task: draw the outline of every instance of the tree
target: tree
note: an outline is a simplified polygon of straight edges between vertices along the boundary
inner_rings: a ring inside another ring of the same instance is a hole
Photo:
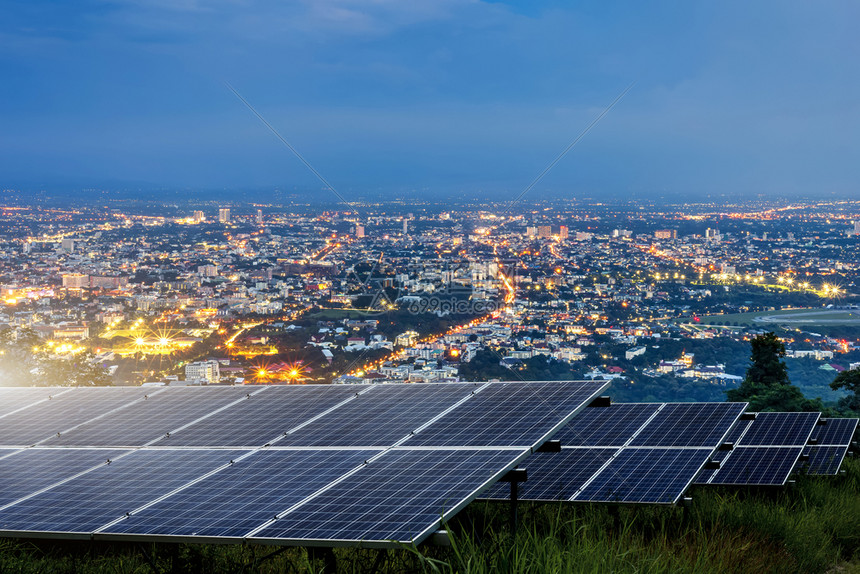
[[[839,406],[840,410],[846,410],[860,413],[860,367],[855,369],[847,370],[840,372],[830,384],[830,387],[835,390],[843,390],[851,392],[852,394],[842,398],[839,402]]]
[[[751,339],[751,362],[744,379],[739,388],[726,391],[728,400],[734,402],[748,402],[751,411],[783,411],[787,412],[802,411],[819,411],[824,409],[820,399],[810,400],[788,379],[786,363],[781,359],[785,356],[785,346],[772,331]]]

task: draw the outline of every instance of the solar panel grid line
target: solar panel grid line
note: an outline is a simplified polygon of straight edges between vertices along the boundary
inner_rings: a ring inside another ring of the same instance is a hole
[[[371,392],[375,386],[371,385],[367,388],[363,389],[341,401],[329,408],[306,420],[302,423],[289,429],[266,443],[266,446],[272,446],[277,444],[277,442],[292,434],[297,432],[327,415],[335,411],[344,405],[354,400],[359,396]]]
[[[665,407],[659,411],[656,417],[639,433],[630,441],[629,445],[654,446],[706,446],[717,447],[746,407],[748,403],[666,403]]]
[[[624,447],[633,442],[638,435],[644,431],[647,427],[659,414],[665,407],[667,403],[661,403],[658,407],[639,427],[625,442],[618,450],[614,453],[594,472],[590,478],[583,483],[580,487],[568,500],[572,501],[584,490],[611,464],[614,459],[620,455]],[[612,472],[617,472],[613,470]]]
[[[112,460],[125,451],[120,449],[42,449],[33,448],[15,451],[12,457],[0,458],[0,505],[13,504],[35,491],[45,487],[50,487],[75,474],[96,466],[101,467],[108,459]]]
[[[27,500],[0,512],[0,535],[12,531],[26,531],[28,537],[39,537],[45,532],[66,532],[91,535],[94,530],[135,508],[195,478],[241,453],[236,451],[149,449],[140,449],[128,456],[117,458],[114,462]]]
[[[49,436],[35,443],[34,446],[38,446],[54,438],[73,431],[83,426],[97,421],[133,406],[139,402],[148,400],[151,397],[162,393],[166,391],[167,387],[157,389],[151,393],[146,394],[125,404],[116,407],[93,418],[79,423],[54,435]]]
[[[417,535],[412,541],[415,544],[419,544],[435,532],[439,526],[449,519],[454,516],[494,484],[496,483],[509,472],[516,468],[533,453],[530,451],[525,451],[518,457],[500,470],[487,480],[480,486],[474,490],[471,496],[464,499],[450,508],[440,516],[440,524],[434,524],[428,527]]]
[[[666,407],[668,403],[661,403],[659,406],[652,414],[628,439],[622,446],[622,448],[630,445],[640,434],[646,430],[649,425],[653,422]]]
[[[127,456],[131,451],[119,455],[102,463],[93,466],[67,477],[66,478],[34,491],[9,503],[0,506],[0,512],[27,500],[64,484],[74,479],[85,475],[123,456]]]
[[[0,415],[0,419],[13,415],[19,412],[32,407],[38,404],[49,401],[56,397],[67,393],[75,390],[75,387],[71,387],[58,393],[39,400],[33,402],[14,410],[4,414]]]
[[[53,436],[64,429],[94,418],[103,412],[131,402],[143,396],[149,389],[141,387],[93,387],[89,388],[78,388],[68,393],[62,393],[49,401],[44,401],[25,410],[19,411],[13,416],[0,418],[0,440],[6,445],[31,446],[49,436]]]
[[[760,485],[779,486],[783,485],[795,468],[803,450],[802,446],[767,445],[745,446],[741,445],[735,448],[728,457],[708,480],[707,484],[735,485],[740,486]]]
[[[622,447],[613,452],[604,463],[597,468],[594,472],[568,499],[568,501],[572,501],[593,482],[594,482],[598,475],[599,475],[610,465],[613,460],[619,456],[623,449]]]
[[[230,408],[264,392],[268,387],[264,387],[249,393],[242,397],[210,412],[173,430],[167,432],[168,435],[181,431],[197,423],[220,413]],[[147,442],[142,446],[151,446],[155,443],[163,439],[165,435],[162,435]]]
[[[648,448],[644,449],[628,448],[624,449],[614,457],[607,468],[598,472],[588,486],[581,489],[571,500],[575,502],[609,502],[630,503],[675,504],[687,489],[706,463],[711,450],[708,446],[694,449],[661,448]]]
[[[0,449],[0,461],[8,457],[12,456],[25,450],[21,448],[12,448],[8,449]],[[7,450],[10,452],[2,452]]]
[[[817,439],[816,445],[821,446],[850,446],[858,425],[858,419],[848,418],[832,418],[828,419],[820,419],[828,422],[824,425],[816,425],[810,438]]]
[[[484,473],[472,463],[464,467],[457,464],[475,459],[465,456],[464,449],[441,448],[422,452],[427,461],[437,457],[450,462],[438,467],[428,465],[415,467],[413,472],[406,473],[407,482],[398,482],[393,485],[394,493],[387,490],[398,473],[386,473],[390,466],[404,459],[415,458],[419,450],[398,448],[386,451],[386,455],[377,459],[378,465],[368,464],[357,471],[370,473],[366,490],[357,498],[342,489],[319,501],[307,500],[247,535],[245,541],[266,544],[288,544],[304,546],[349,546],[358,545],[369,548],[400,548],[404,545],[417,545],[438,529],[440,524],[458,512],[503,475],[520,464],[529,454],[528,449],[497,451],[482,451],[484,458],[483,463],[503,453],[504,465],[494,464]],[[440,472],[444,475],[454,474],[460,478],[449,485],[444,500],[428,489]],[[417,504],[423,509],[422,530],[410,529],[409,519],[417,509],[407,510]],[[397,492],[419,493],[406,499],[396,496]],[[316,534],[321,530],[334,535],[326,537]]]
[[[820,416],[819,412],[760,412],[754,419],[738,444],[742,446],[802,446],[807,444]]]
[[[472,398],[482,390],[487,388],[487,384],[483,385],[479,385],[467,395],[447,408],[440,412],[436,415],[393,444],[393,446],[400,446],[413,436],[417,434],[459,407],[464,403]]]
[[[218,446],[242,448],[255,448],[270,444],[275,438],[303,423],[309,418],[349,398],[368,390],[368,386],[334,385],[275,385],[267,386],[264,394],[259,396],[253,395],[246,401],[237,401],[220,415],[205,417],[186,427],[161,438],[151,444],[155,446],[168,446],[207,447]]]
[[[547,441],[562,427],[568,423],[587,406],[587,402],[582,402],[579,406],[565,416],[562,421],[561,421],[553,427],[549,429],[538,439],[536,443],[531,446],[531,452]],[[594,393],[592,396],[596,396],[610,385],[607,383]]]
[[[809,456],[806,462],[801,461],[798,464],[800,468],[805,468],[807,474],[812,475],[837,475],[848,450],[848,446],[844,445],[829,446],[813,445],[804,448],[803,454]]]
[[[244,538],[249,538],[273,524],[279,519],[293,511],[304,504],[320,496],[359,471],[363,467],[367,465],[371,459],[379,458],[383,453],[377,453],[360,465],[319,489],[310,495],[286,509],[278,513],[272,518],[246,534]]]
[[[226,537],[241,541],[246,533],[272,518],[286,507],[302,500],[319,488],[365,461],[366,454],[363,449],[333,449],[325,450],[293,449],[287,450],[257,449],[252,456],[237,462],[228,469],[183,491],[180,496],[169,497],[145,510],[130,515],[101,531],[104,535],[113,539],[126,539],[143,535]]]
[[[231,459],[229,463],[224,464],[178,487],[173,490],[138,507],[128,512],[128,516],[142,511],[171,496],[180,493],[184,490],[230,467],[237,462],[245,459],[254,454],[255,450],[250,450],[246,453],[238,456]],[[93,531],[99,532],[115,524],[125,518],[121,516]]]
[[[477,444],[519,446],[537,448],[586,407],[586,405],[608,386],[609,382],[579,381],[564,381],[558,382],[532,381],[488,383],[485,390],[473,397],[475,401],[466,401],[457,409],[438,419],[421,432],[413,437],[414,444],[445,446],[457,445],[468,446]]]

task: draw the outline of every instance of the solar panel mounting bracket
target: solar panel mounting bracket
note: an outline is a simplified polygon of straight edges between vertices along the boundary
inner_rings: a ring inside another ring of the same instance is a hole
[[[587,406],[597,408],[605,408],[611,406],[611,396],[599,396],[594,398]]]
[[[550,453],[556,453],[561,452],[561,441],[557,440],[551,440],[544,442],[541,446],[537,448],[535,452]]]

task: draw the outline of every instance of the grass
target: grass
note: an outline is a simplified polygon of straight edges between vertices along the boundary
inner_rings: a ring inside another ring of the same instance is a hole
[[[724,325],[758,326],[765,327],[769,325],[802,326],[811,327],[817,325],[855,325],[860,323],[860,315],[857,311],[831,310],[820,308],[803,308],[731,314],[701,316],[698,325],[714,325],[718,323]],[[773,322],[755,321],[759,317],[774,317]]]
[[[514,539],[508,527],[507,503],[475,502],[448,524],[453,546],[382,551],[344,548],[335,550],[339,572],[508,573],[512,574],[625,572],[638,573],[744,573],[860,572],[860,459],[845,462],[845,477],[798,477],[796,487],[777,490],[694,488],[691,508],[521,503],[521,522]],[[182,545],[131,545],[33,541],[0,539],[0,572],[15,574],[145,574],[183,572],[230,573],[322,572],[325,562],[311,559],[304,549],[248,546]]]

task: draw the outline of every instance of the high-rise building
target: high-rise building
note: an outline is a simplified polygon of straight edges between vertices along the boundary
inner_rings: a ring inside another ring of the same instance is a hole
[[[569,235],[569,231],[567,226],[562,225],[560,228],[559,238],[563,240],[564,240],[568,239]]]
[[[219,208],[219,222],[225,224],[230,222],[231,215],[230,208]]]
[[[402,231],[404,235],[408,235],[408,219],[404,217],[402,224]]]
[[[853,222],[854,235],[856,236],[860,236],[860,220],[858,220]]]
[[[671,229],[665,229],[663,230],[656,230],[654,233],[654,237],[657,239],[677,239],[677,230]]]
[[[547,238],[551,237],[552,233],[551,226],[546,225],[544,226],[538,226],[537,231],[538,237],[543,238]]]
[[[75,239],[71,238],[63,238],[61,244],[62,249],[67,252],[70,253],[75,251]]]
[[[365,227],[362,225],[357,224],[355,227],[355,234],[356,238],[364,238],[365,236]]]
[[[90,286],[89,275],[77,273],[72,273],[62,275],[62,284],[64,288],[87,288]]]
[[[205,220],[205,216],[203,211],[199,210],[195,210],[193,214],[193,218],[197,223],[201,223]]]
[[[526,228],[526,233],[527,237],[536,237],[538,228],[534,226],[529,226],[527,227]]]
[[[256,218],[256,222],[259,226],[263,224],[263,213],[261,209],[257,210]]]

